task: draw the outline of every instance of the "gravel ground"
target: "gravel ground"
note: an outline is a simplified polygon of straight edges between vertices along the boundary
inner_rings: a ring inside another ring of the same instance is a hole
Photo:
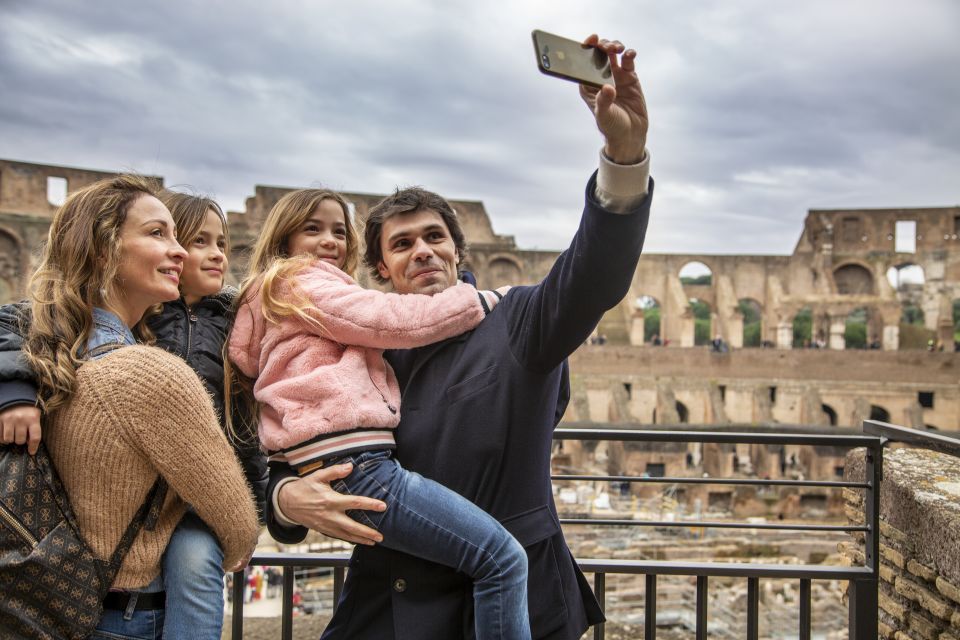
[[[244,620],[243,640],[277,640],[281,633],[280,618],[249,618]],[[321,615],[308,615],[294,618],[293,635],[294,640],[317,640],[329,620],[329,616]],[[642,627],[607,624],[605,636],[606,640],[633,640],[642,636],[643,632]],[[231,619],[229,615],[225,620],[223,640],[231,640]],[[672,636],[667,632],[658,632],[658,638],[665,640],[671,640]],[[584,640],[592,640],[593,634],[592,630],[584,635]],[[684,637],[679,635],[675,638]]]

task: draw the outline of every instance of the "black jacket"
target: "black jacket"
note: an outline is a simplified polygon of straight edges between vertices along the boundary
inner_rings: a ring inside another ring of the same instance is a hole
[[[550,471],[552,433],[570,400],[567,356],[585,341],[605,311],[620,303],[630,287],[645,235],[652,192],[634,212],[618,215],[605,211],[595,202],[591,179],[581,225],[569,249],[559,257],[547,277],[539,285],[512,288],[477,329],[436,344],[412,350],[388,352],[387,357],[397,374],[402,394],[401,421],[396,433],[399,460],[405,468],[436,480],[464,496],[498,519],[525,547],[529,561],[528,597],[532,637],[541,640],[578,640],[588,626],[604,620],[599,605],[564,540],[552,494]],[[349,638],[353,640],[472,639],[472,584],[461,572],[381,547],[358,546],[354,552],[342,600],[323,638]],[[272,516],[272,502],[267,500],[268,527],[277,540],[294,543],[306,530],[280,527]],[[271,469],[271,486],[287,472],[275,465]]]
[[[237,291],[229,286],[216,295],[204,298],[191,309],[181,300],[164,304],[161,313],[148,318],[148,325],[155,334],[158,346],[184,359],[197,373],[210,395],[221,422],[221,427],[225,427],[223,393],[224,372],[223,365],[223,346],[232,321],[232,303]],[[21,336],[25,335],[29,320],[29,306],[23,303],[0,306],[0,406],[0,410],[18,404],[35,404],[36,390],[33,373],[19,357],[22,344]],[[263,515],[267,473],[266,461],[254,435],[243,443],[229,437],[254,493],[259,514]],[[234,422],[242,421],[242,416],[236,416]]]

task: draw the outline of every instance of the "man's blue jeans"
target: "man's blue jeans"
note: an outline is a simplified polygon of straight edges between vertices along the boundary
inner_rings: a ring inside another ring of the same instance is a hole
[[[379,531],[384,537],[383,546],[451,567],[468,575],[474,582],[476,639],[522,640],[531,638],[527,602],[527,557],[524,548],[494,518],[455,492],[418,474],[405,470],[385,450],[362,453],[335,460],[331,464],[352,462],[355,468],[348,477],[334,483],[333,488],[344,494],[361,495],[383,500],[388,506],[384,512],[350,511],[351,517]]]
[[[224,612],[223,587],[223,553],[215,536],[207,526],[191,509],[184,516],[176,528],[164,552],[162,572],[164,588],[166,592],[166,613],[164,624],[163,639],[176,640],[187,638],[194,640],[219,640],[221,636]]]

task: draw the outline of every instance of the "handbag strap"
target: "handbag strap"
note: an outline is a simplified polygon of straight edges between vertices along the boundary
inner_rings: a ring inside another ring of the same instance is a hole
[[[158,477],[145,499],[129,524],[110,558],[104,562],[106,570],[106,585],[111,584],[116,574],[119,570],[126,555],[141,529],[153,530],[157,523],[167,493],[168,485],[162,477]]]

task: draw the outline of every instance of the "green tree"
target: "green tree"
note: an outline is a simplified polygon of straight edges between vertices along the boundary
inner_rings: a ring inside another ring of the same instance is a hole
[[[651,307],[644,310],[644,342],[650,342],[650,341],[654,335],[658,335],[660,331],[660,307]]]
[[[798,348],[805,346],[808,342],[812,340],[812,310],[809,308],[804,308],[794,317],[793,324],[793,347]]]

